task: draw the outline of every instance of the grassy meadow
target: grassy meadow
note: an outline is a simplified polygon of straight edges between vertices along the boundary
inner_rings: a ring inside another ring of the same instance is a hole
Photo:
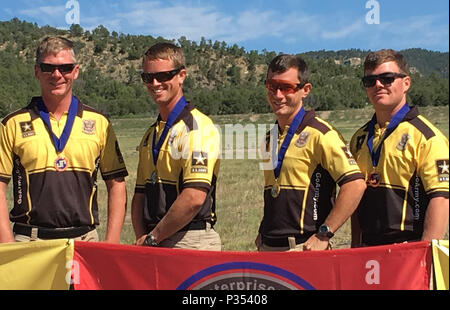
[[[213,121],[222,129],[222,155],[220,171],[217,188],[216,202],[218,221],[215,228],[220,233],[224,251],[255,251],[254,242],[262,215],[263,207],[263,171],[259,169],[260,160],[256,151],[258,144],[264,137],[259,130],[246,132],[244,142],[245,156],[232,155],[234,146],[229,137],[225,135],[225,124],[231,124],[235,129],[237,124],[241,124],[245,128],[258,128],[258,124],[267,124],[267,131],[275,119],[272,114],[264,114],[260,115],[242,115],[212,116]],[[123,228],[121,242],[125,244],[132,244],[135,239],[131,221],[130,206],[134,190],[138,160],[137,148],[144,133],[154,120],[149,118],[134,118],[132,119],[114,119],[113,123],[127,167],[129,174],[127,179],[128,203],[127,214]],[[365,109],[318,112],[319,116],[326,120],[339,130],[348,142],[356,130],[371,118],[373,111],[370,107]],[[425,107],[420,109],[421,113],[430,120],[449,137],[449,107]],[[99,180],[99,191],[98,195],[101,220],[101,224],[98,228],[100,237],[104,236],[106,224],[106,192],[104,182]],[[350,225],[348,220],[341,228],[333,239],[333,248],[345,248],[350,246]],[[11,207],[11,186],[8,187],[8,203]],[[236,139],[235,145],[239,145]]]

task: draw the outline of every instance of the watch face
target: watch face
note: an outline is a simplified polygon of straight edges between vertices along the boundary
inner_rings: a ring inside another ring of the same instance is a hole
[[[148,246],[151,246],[151,241],[149,236],[148,235],[145,239],[144,244]]]
[[[329,227],[325,225],[321,225],[319,228],[319,232],[322,233],[327,233],[329,231]]]
[[[331,238],[335,235],[330,231],[330,228],[326,225],[324,224],[320,226],[318,230],[318,235],[323,236],[325,236],[329,238]]]

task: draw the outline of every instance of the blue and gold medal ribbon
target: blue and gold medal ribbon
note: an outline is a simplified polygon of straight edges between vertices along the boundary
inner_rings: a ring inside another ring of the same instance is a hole
[[[40,116],[43,121],[47,127],[52,138],[53,144],[57,152],[57,153],[61,153],[64,149],[69,139],[74,122],[78,109],[78,101],[75,96],[72,96],[71,104],[70,105],[68,115],[64,129],[59,139],[53,132],[51,124],[48,110],[44,103],[43,99],[41,97],[38,103],[38,108]]]
[[[377,122],[376,114],[375,113],[368,125],[368,134],[367,145],[371,156],[372,162],[373,167],[377,167],[380,157],[381,152],[383,145],[383,143],[389,136],[398,126],[410,110],[410,108],[406,102],[403,107],[393,116],[386,130],[385,134],[382,138],[377,149],[375,151],[373,148],[373,143],[375,132],[375,126]]]
[[[161,136],[156,145],[155,146],[156,134],[156,129],[154,132],[152,143],[152,147],[153,161],[156,168],[156,166],[157,162],[160,151],[163,144],[171,127],[172,127],[177,120],[179,116],[184,109],[187,105],[187,102],[184,96],[179,100],[174,108],[169,115]]]
[[[276,168],[274,170],[275,180],[277,180],[280,174],[285,155],[294,135],[301,123],[306,113],[306,112],[303,107],[302,107],[293,120],[289,127],[288,132],[282,144],[278,153],[278,159]]]

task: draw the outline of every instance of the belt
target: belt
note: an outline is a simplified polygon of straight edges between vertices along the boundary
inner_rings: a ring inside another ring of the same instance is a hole
[[[69,228],[50,228],[34,226],[30,226],[16,223],[13,228],[14,233],[31,237],[33,229],[37,229],[37,238],[42,239],[57,239],[76,238],[81,236],[95,229],[95,226],[67,227]]]
[[[268,246],[275,247],[289,247],[289,244],[288,237],[269,237],[262,235],[262,243]],[[296,244],[300,244],[306,242],[310,236],[311,235],[302,235],[298,236],[291,236],[295,238]]]
[[[195,221],[197,222],[192,222],[187,225],[180,230],[178,231],[200,230],[203,230],[207,228],[207,223],[209,223],[210,222],[202,221]],[[211,226],[212,228],[212,225]]]
[[[420,236],[415,233],[411,231],[396,231],[392,232],[375,234],[367,233],[362,233],[362,244],[369,246],[383,245],[388,244],[398,243],[402,243],[406,241],[416,241],[420,240]]]
[[[180,228],[179,232],[193,230],[203,230],[207,228],[207,224],[209,224],[211,227],[212,229],[213,225],[206,221],[194,221],[196,222],[191,222],[187,225],[181,229]],[[156,226],[158,224],[153,224],[148,226],[148,231],[152,231]]]

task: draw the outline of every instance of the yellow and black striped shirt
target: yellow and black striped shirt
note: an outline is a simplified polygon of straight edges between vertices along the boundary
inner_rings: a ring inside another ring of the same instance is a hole
[[[144,223],[149,229],[155,226],[162,219],[184,188],[195,187],[205,188],[209,193],[202,208],[191,223],[208,221],[212,224],[216,223],[215,202],[216,182],[219,170],[220,140],[219,132],[209,117],[194,108],[189,102],[170,130],[161,148],[155,169],[152,152],[152,142],[154,138],[158,141],[166,124],[160,119],[148,129],[143,138],[139,147],[139,162],[136,183],[135,192],[145,194],[147,203],[144,213]]]
[[[367,144],[368,130],[368,122],[353,135],[351,142],[351,151],[367,180],[370,174],[376,171],[380,178],[378,187],[368,186],[357,210],[364,243],[371,245],[421,239],[427,205],[432,197],[449,197],[449,141],[438,129],[419,113],[417,108],[413,107],[394,131],[383,142],[378,167],[373,167]],[[375,124],[374,147],[378,147],[383,134],[378,125]]]
[[[346,145],[341,135],[329,124],[316,116],[314,111],[308,111],[296,132],[287,150],[278,180],[281,189],[278,197],[272,198],[271,189],[275,182],[274,169],[264,169],[265,182],[264,199],[264,215],[259,230],[262,235],[269,238],[281,238],[294,236],[299,240],[305,240],[316,232],[319,226],[323,223],[333,206],[336,193],[336,184],[341,185],[354,180],[364,178]],[[283,142],[288,130],[287,126],[278,137],[278,151]],[[267,152],[272,152],[270,147],[269,134],[265,146]]]
[[[97,201],[97,175],[99,168],[104,180],[108,180],[128,175],[113,128],[107,118],[93,109],[80,103],[68,141],[62,153],[58,154],[54,146],[49,131],[40,116],[37,104],[40,98],[34,97],[28,106],[5,117],[1,123],[0,150],[0,181],[6,183],[13,179],[14,206],[10,213],[10,221],[44,227],[57,228],[86,226],[99,224]],[[60,136],[65,126],[67,118],[67,113],[63,114],[58,122],[50,112],[50,118],[52,129],[56,136]]]

